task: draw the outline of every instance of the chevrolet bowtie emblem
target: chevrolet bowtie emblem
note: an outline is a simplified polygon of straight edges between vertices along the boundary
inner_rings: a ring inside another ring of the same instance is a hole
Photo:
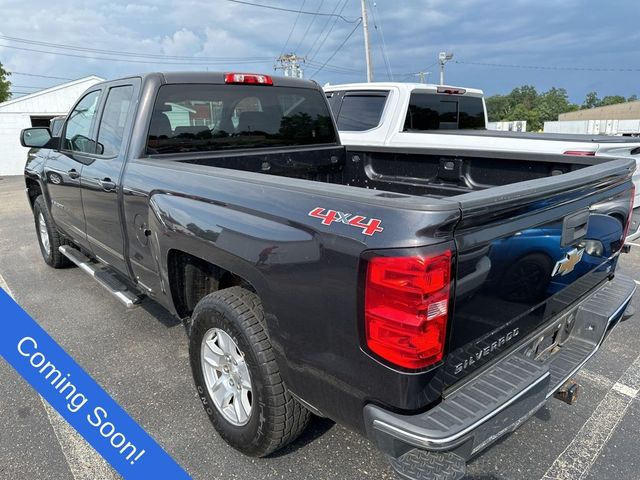
[[[580,262],[582,258],[584,253],[584,249],[577,250],[579,249],[574,248],[574,249],[566,253],[565,258],[561,259],[556,263],[551,275],[552,277],[559,274],[562,276],[566,275],[573,271],[576,265]]]

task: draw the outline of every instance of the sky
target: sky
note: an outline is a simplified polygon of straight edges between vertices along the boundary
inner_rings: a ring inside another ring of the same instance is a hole
[[[304,74],[322,84],[366,81],[366,74],[360,0],[247,0],[254,3],[295,11],[276,10],[224,0],[195,0],[139,2],[48,0],[0,0],[3,21],[0,25],[0,62],[12,72],[13,92],[31,92],[72,79],[94,74],[109,79],[149,71],[188,70],[234,71],[273,73],[274,61],[282,52],[305,56]],[[519,85],[530,84],[542,92],[553,86],[566,89],[572,101],[581,104],[587,92],[597,91],[600,96],[640,94],[640,1],[546,0],[368,0],[368,14],[375,81],[416,81],[418,71],[429,71],[428,82],[438,82],[437,52],[450,50],[455,55],[445,69],[446,84],[482,88],[487,95],[507,93]],[[309,15],[298,10],[329,15]],[[23,75],[48,75],[59,79]],[[330,16],[341,12],[342,18]]]

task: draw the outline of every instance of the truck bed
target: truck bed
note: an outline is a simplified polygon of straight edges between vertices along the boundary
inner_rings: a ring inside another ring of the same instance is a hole
[[[568,157],[563,155],[525,154],[516,155],[497,152],[468,152],[453,154],[449,151],[380,147],[315,147],[304,149],[256,153],[238,154],[160,156],[156,158],[171,159],[185,163],[259,173],[390,192],[403,195],[426,196],[434,198],[444,198],[525,181],[560,175],[603,163],[609,160],[595,157]]]

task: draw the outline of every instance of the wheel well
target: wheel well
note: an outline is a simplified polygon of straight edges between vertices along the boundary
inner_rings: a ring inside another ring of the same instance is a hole
[[[182,318],[190,317],[196,305],[204,296],[215,291],[234,286],[242,286],[255,292],[253,286],[243,278],[214,264],[192,255],[178,250],[170,250],[168,257],[168,273],[171,292],[177,314]]]
[[[29,199],[32,210],[35,199],[42,194],[41,188],[37,181],[27,178],[26,181],[26,185]]]

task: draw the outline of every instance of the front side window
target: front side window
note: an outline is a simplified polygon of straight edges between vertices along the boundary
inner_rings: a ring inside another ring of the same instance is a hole
[[[432,93],[411,93],[409,106],[405,120],[404,131],[420,131],[446,129],[481,129],[485,128],[484,108],[481,97],[453,95],[443,95]]]
[[[110,88],[100,123],[98,137],[97,153],[107,156],[114,156],[118,155],[122,144],[126,122],[133,95],[133,85],[127,85]]]
[[[91,133],[100,94],[100,90],[91,92],[84,96],[69,115],[66,124],[63,146],[64,149],[74,151],[85,153],[95,153],[95,149],[96,145],[95,138],[92,138]]]
[[[295,146],[318,144],[336,144],[337,138],[323,93],[313,89],[269,86],[180,84],[160,87],[150,122],[147,151],[151,154],[156,154]]]

